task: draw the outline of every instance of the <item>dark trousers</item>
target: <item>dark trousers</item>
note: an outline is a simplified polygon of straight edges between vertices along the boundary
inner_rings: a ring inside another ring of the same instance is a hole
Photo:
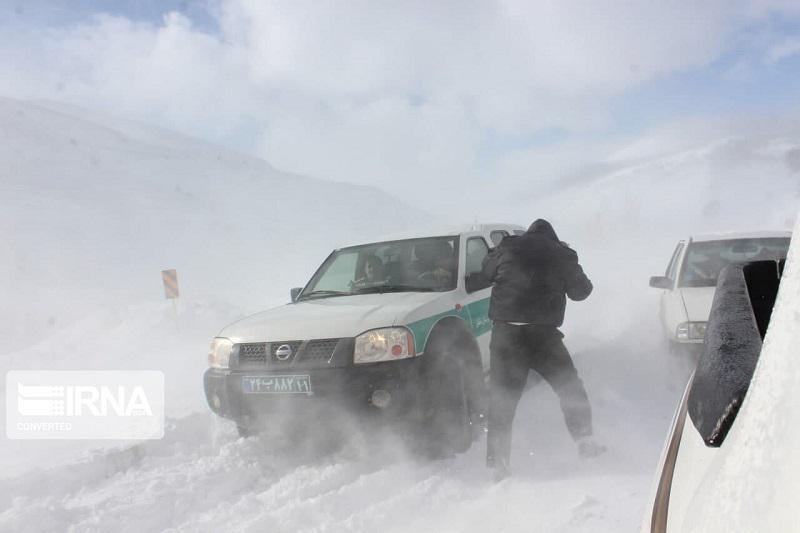
[[[558,397],[568,430],[575,440],[592,434],[591,410],[586,392],[568,351],[562,341],[563,336],[556,327],[531,325],[514,325],[503,322],[495,322],[493,327],[490,348],[491,355],[490,366],[491,395],[488,425],[487,462],[489,466],[508,466],[510,461],[512,423],[516,408],[528,378],[529,369],[533,369],[547,381]]]

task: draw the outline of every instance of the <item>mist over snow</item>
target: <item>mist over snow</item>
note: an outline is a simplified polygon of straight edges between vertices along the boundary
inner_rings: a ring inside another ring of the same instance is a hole
[[[657,292],[647,287],[649,276],[662,275],[678,240],[705,233],[763,230],[792,230],[800,200],[800,130],[795,119],[745,120],[722,124],[679,123],[649,133],[637,139],[607,144],[594,162],[543,184],[526,180],[522,169],[516,179],[498,188],[495,200],[484,205],[486,218],[510,218],[521,222],[544,216],[552,222],[560,237],[578,250],[583,266],[595,284],[596,292],[588,301],[570,306],[566,328],[603,335],[616,335],[641,319],[643,313],[655,314]],[[538,153],[519,154],[516,165],[521,169],[524,162],[535,174],[540,164],[546,168],[560,158],[560,154],[545,155]],[[598,324],[597,316],[610,317]]]
[[[33,103],[4,98],[0,100],[0,234],[6,250],[0,261],[0,291],[11,304],[0,308],[0,335],[5,339],[0,354],[22,346],[54,329],[105,306],[163,299],[160,270],[177,268],[182,297],[192,299],[207,297],[221,298],[251,312],[288,301],[289,288],[303,285],[333,247],[403,229],[413,222],[420,225],[430,216],[378,189],[287,174],[277,171],[267,162],[184,136],[68,106],[49,103]]]

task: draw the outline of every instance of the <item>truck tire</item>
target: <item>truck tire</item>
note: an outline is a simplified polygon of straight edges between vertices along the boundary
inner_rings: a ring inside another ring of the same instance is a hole
[[[485,401],[484,395],[485,387],[480,366],[476,367],[461,349],[460,344],[451,340],[447,343],[434,339],[423,357],[428,358],[424,370],[423,397],[421,403],[421,417],[415,434],[422,446],[422,453],[429,458],[441,458],[467,451],[481,430],[479,421]]]

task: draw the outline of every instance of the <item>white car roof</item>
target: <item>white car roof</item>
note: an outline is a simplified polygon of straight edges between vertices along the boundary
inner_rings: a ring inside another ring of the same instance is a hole
[[[734,232],[701,234],[692,236],[691,239],[694,242],[700,242],[724,240],[747,239],[774,238],[791,238],[792,234],[790,231],[751,231],[749,232]]]
[[[487,223],[483,224],[478,224],[455,226],[448,226],[436,228],[419,229],[389,234],[365,241],[353,242],[337,248],[343,248],[379,242],[420,238],[446,236],[455,236],[472,232],[485,232],[498,229],[511,230],[518,230],[525,231],[526,228],[515,224],[503,223]]]

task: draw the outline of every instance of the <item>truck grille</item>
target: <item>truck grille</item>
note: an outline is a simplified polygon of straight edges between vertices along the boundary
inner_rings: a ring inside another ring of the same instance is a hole
[[[332,358],[340,339],[318,339],[306,341],[284,341],[265,343],[243,343],[238,345],[238,361],[240,367],[281,367],[295,364],[302,365],[312,365],[327,364]]]
[[[322,339],[309,341],[305,346],[300,355],[301,355],[303,361],[328,361],[331,357],[337,345],[339,339]]]
[[[266,363],[266,343],[248,343],[239,345],[239,361],[257,362]]]

